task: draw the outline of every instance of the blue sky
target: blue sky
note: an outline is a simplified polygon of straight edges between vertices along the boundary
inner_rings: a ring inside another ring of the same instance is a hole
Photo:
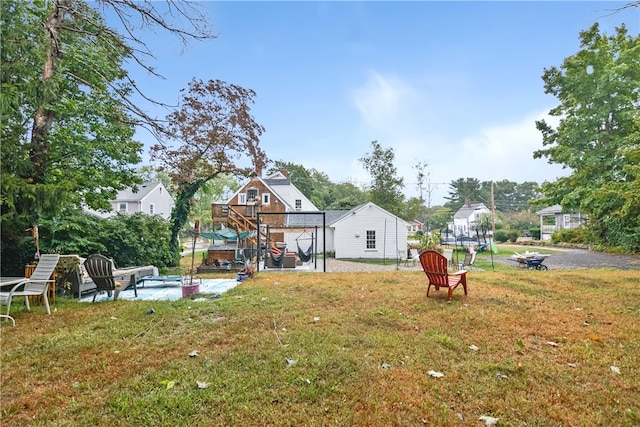
[[[406,197],[417,196],[415,164],[426,161],[434,188],[431,205],[443,204],[451,180],[468,177],[483,180],[546,181],[568,173],[559,166],[533,159],[532,152],[542,147],[540,134],[534,124],[558,103],[554,97],[545,94],[541,77],[545,67],[560,66],[563,59],[579,51],[579,32],[588,29],[596,20],[609,35],[623,22],[635,37],[640,30],[640,10],[636,8],[612,15],[610,10],[626,3],[617,1],[461,2],[414,1],[410,2],[202,2],[202,9],[207,13],[218,38],[209,42],[191,44],[185,51],[178,41],[159,34],[148,40],[158,59],[153,63],[166,80],[159,80],[132,69],[133,76],[150,96],[175,105],[180,99],[179,91],[192,79],[219,79],[254,90],[257,94],[252,112],[256,120],[266,128],[260,144],[270,159],[291,162],[326,173],[333,182],[350,181],[362,186],[371,180],[358,160],[371,151],[371,140],[394,149],[398,174],[404,178]],[[153,142],[149,135],[141,131],[136,136],[148,146]]]

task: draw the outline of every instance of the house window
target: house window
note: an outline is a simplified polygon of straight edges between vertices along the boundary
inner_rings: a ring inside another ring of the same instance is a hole
[[[265,205],[269,205],[270,203],[270,194],[268,193],[264,193],[262,196],[262,204]]]
[[[238,204],[242,205],[246,204],[246,194],[242,193],[238,195]]]
[[[296,199],[295,202],[295,209],[299,211],[300,210],[302,209],[302,203],[301,199]]]
[[[155,206],[154,204],[150,204],[149,207],[149,213],[150,215],[154,215],[155,213]]]
[[[127,211],[127,204],[125,203],[119,203],[119,206],[118,211],[122,213],[126,213]]]
[[[254,188],[250,188],[252,189],[248,189],[246,193],[247,199],[250,203],[251,202],[257,201],[258,194],[258,190]]]
[[[164,188],[160,187],[159,190],[160,195],[164,194],[163,193],[163,189]]]
[[[375,230],[367,230],[366,233],[366,249],[375,249],[376,247],[376,234]]]

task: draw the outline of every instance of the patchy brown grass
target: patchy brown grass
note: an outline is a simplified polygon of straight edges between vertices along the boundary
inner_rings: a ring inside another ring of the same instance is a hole
[[[252,425],[314,426],[321,425],[461,425],[481,425],[480,415],[499,417],[499,425],[530,425],[631,426],[640,424],[640,272],[604,270],[586,271],[515,271],[469,272],[469,297],[457,289],[451,303],[446,303],[446,290],[425,298],[426,278],[422,272],[402,271],[379,273],[262,273],[218,298],[204,301],[146,302],[123,301],[89,304],[60,299],[52,316],[46,316],[41,306],[27,314],[18,304],[13,307],[18,327],[2,322],[1,426],[46,425]],[[432,369],[445,375],[436,379],[427,373]],[[199,389],[196,382],[207,382],[207,388]],[[199,351],[198,357],[188,357],[192,350]],[[152,306],[156,313],[144,314]]]

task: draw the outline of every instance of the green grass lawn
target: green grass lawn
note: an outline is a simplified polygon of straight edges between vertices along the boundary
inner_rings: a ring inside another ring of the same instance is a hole
[[[1,390],[0,397],[2,426],[154,426],[177,425],[202,426],[391,426],[438,426],[483,425],[480,416],[498,417],[498,426],[636,426],[640,424],[640,271],[586,270],[537,272],[506,267],[502,270],[468,272],[469,294],[466,298],[458,288],[449,304],[444,290],[425,298],[426,278],[422,272],[405,270],[376,273],[261,273],[218,298],[201,301],[113,301],[91,304],[59,298],[50,317],[40,305],[26,312],[19,302],[11,307],[18,326],[2,322]],[[429,370],[444,374],[439,378],[429,375]]]

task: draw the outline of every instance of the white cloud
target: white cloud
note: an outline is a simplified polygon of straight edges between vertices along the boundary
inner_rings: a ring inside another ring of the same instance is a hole
[[[419,195],[416,185],[416,163],[428,161],[432,192],[431,205],[438,205],[445,202],[444,196],[448,195],[449,183],[460,178],[475,178],[481,181],[497,181],[505,179],[516,182],[534,181],[540,183],[554,180],[569,173],[559,165],[549,165],[545,159],[533,159],[533,152],[542,148],[542,134],[535,128],[535,121],[543,118],[553,125],[557,120],[547,117],[546,112],[532,112],[520,117],[506,116],[501,123],[477,127],[477,120],[487,116],[495,123],[497,118],[480,111],[473,121],[466,122],[451,103],[451,92],[445,99],[443,93],[432,90],[432,86],[372,71],[367,81],[352,92],[352,101],[362,118],[361,137],[338,156],[319,153],[314,162],[319,170],[327,172],[330,178],[337,182],[346,180],[355,181],[362,186],[371,179],[357,159],[365,155],[370,149],[369,142],[377,139],[383,148],[392,147],[395,155],[395,163],[399,176],[404,177],[406,197],[415,197]],[[459,93],[453,99],[463,99]]]
[[[368,79],[363,86],[354,90],[353,95],[353,102],[362,116],[364,124],[374,129],[387,130],[391,129],[396,121],[401,117],[401,112],[406,104],[411,91],[409,87],[400,79],[388,76],[384,76],[379,73],[372,71]]]
[[[556,120],[546,117],[544,113],[532,113],[522,118],[508,123],[481,128],[458,141],[453,141],[448,144],[423,144],[421,150],[417,150],[413,155],[398,155],[398,170],[407,183],[405,194],[409,197],[419,195],[414,185],[416,172],[412,167],[421,159],[417,156],[423,154],[428,161],[434,189],[432,196],[432,204],[442,204],[449,189],[449,183],[460,178],[475,178],[481,181],[497,181],[505,179],[520,183],[527,181],[541,182],[554,180],[558,177],[567,175],[569,171],[562,169],[561,165],[549,165],[545,159],[533,159],[533,152],[542,148],[542,135],[535,127],[535,121],[543,118],[552,124]]]
[[[545,159],[533,159],[533,152],[542,148],[542,134],[535,128],[535,121],[544,118],[548,121],[551,120],[542,113],[535,113],[513,122],[481,129],[475,134],[461,141],[460,163],[476,172],[472,176],[481,180],[499,180],[506,179],[517,182],[531,181],[540,182],[547,180],[552,180],[567,173],[558,165],[549,165]]]

